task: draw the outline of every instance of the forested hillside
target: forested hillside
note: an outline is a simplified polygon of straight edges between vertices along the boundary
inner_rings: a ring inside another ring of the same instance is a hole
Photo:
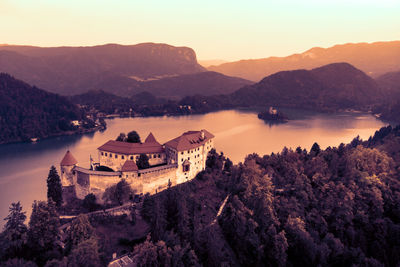
[[[262,156],[250,154],[241,165],[232,166],[223,155],[211,154],[207,162],[208,169],[191,182],[170,189],[145,200],[143,214],[151,225],[151,239],[134,248],[133,258],[136,263],[144,265],[178,262],[191,265],[202,264],[208,266],[338,266],[397,266],[400,262],[400,182],[399,177],[400,143],[400,126],[393,129],[389,126],[378,131],[373,138],[363,142],[357,138],[347,145],[321,150],[316,143],[309,152],[298,147],[295,151],[285,148],[281,153]],[[215,217],[219,208],[227,195],[228,200],[219,218]]]
[[[75,130],[75,128],[71,123],[72,120],[79,120],[83,117],[80,110],[76,105],[71,103],[64,97],[44,91],[18,80],[7,74],[0,73],[0,144],[3,143],[25,141],[31,138],[42,138]],[[88,127],[93,127],[93,125],[88,125]]]
[[[369,105],[379,102],[382,98],[382,94],[376,82],[364,73],[347,63],[334,63],[308,71],[306,70],[284,71],[268,76],[256,84],[242,88],[231,95],[232,102],[242,106],[249,105],[257,105],[264,104],[302,108],[307,108],[323,110],[334,110],[351,108],[354,109],[364,109]]]
[[[74,219],[63,235],[57,234],[60,222],[54,202],[34,201],[28,228],[24,223],[26,217],[19,203],[12,203],[4,230],[0,235],[0,265],[10,266],[107,266],[113,252],[122,251],[128,252],[135,266],[399,266],[400,259],[400,126],[395,128],[389,126],[381,128],[367,142],[356,138],[349,144],[323,150],[315,143],[309,151],[300,147],[294,150],[284,148],[281,153],[261,156],[254,154],[248,155],[242,164],[235,165],[224,155],[211,151],[207,159],[206,170],[198,174],[192,181],[175,186],[152,196],[145,196],[141,206],[141,218],[134,215],[113,217],[106,214],[91,217],[81,215]],[[72,207],[78,207],[83,211],[96,207],[94,194],[90,194],[82,201],[76,200]],[[124,180],[115,186],[123,186]],[[128,199],[128,192],[123,194]],[[135,212],[135,204],[131,210]]]

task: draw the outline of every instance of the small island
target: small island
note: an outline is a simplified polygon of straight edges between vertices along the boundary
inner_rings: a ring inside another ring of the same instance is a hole
[[[271,106],[268,110],[264,112],[258,113],[258,118],[263,120],[271,124],[284,123],[288,122],[288,117],[284,114]]]

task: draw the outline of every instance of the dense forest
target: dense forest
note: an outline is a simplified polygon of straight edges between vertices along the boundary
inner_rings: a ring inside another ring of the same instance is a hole
[[[223,154],[211,154],[207,162],[208,168],[193,181],[170,189],[145,200],[142,213],[151,226],[151,238],[133,249],[133,260],[141,266],[168,265],[173,266],[177,263],[187,265],[229,266],[397,266],[400,262],[400,182],[399,177],[400,143],[400,127],[393,128],[389,126],[380,130],[371,138],[364,142],[356,138],[349,144],[323,150],[316,143],[309,151],[299,148],[292,150],[284,148],[281,153],[261,157],[255,154],[249,155],[242,164],[233,167]],[[226,197],[227,202],[220,216],[215,215]]]
[[[86,118],[84,113],[74,104],[70,102],[64,97],[44,91],[14,78],[8,74],[0,73],[0,144],[3,143],[25,141],[31,138],[43,138],[78,130],[76,126],[72,125],[70,121],[77,120],[82,120],[83,124],[86,128],[90,128],[94,127],[94,123]]]
[[[130,251],[130,256],[136,266],[391,266],[398,266],[400,262],[400,157],[400,127],[393,128],[389,126],[382,128],[366,141],[356,138],[349,144],[322,150],[316,142],[309,151],[300,147],[294,150],[285,148],[279,153],[261,156],[254,154],[248,155],[242,164],[235,165],[222,153],[211,152],[207,159],[207,168],[191,181],[144,198],[141,210],[142,217],[148,224],[148,238],[135,237],[135,222],[114,222],[121,219],[101,218],[90,219],[85,215],[78,216],[66,231],[61,244],[56,229],[60,226],[54,202],[35,202],[28,227],[24,224],[25,216],[19,203],[12,204],[5,228],[0,237],[0,260],[6,266],[99,266],[106,265],[115,249],[110,240],[99,230],[113,226],[113,236],[125,231],[128,236],[120,240]],[[89,194],[83,202],[94,203]]]

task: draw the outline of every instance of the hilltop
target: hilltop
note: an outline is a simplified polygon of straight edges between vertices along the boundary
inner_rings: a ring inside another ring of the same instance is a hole
[[[208,67],[209,70],[254,81],[259,81],[264,77],[277,72],[298,69],[310,69],[332,63],[339,62],[348,62],[372,77],[377,77],[387,72],[398,71],[399,67],[398,62],[400,62],[400,41],[393,41],[389,42],[361,43],[353,43],[337,45],[329,48],[324,48],[316,47],[299,54],[295,54],[285,57],[273,57],[258,59],[243,60],[221,64],[221,65]]]
[[[179,103],[192,106],[198,110],[217,110],[223,108],[248,107],[255,106],[273,106],[297,108],[324,111],[337,111],[347,109],[355,109],[367,111],[374,105],[378,103],[383,99],[383,95],[375,80],[351,65],[347,63],[336,63],[309,70],[304,70],[282,71],[266,77],[259,82],[252,85],[243,87],[231,94],[206,97],[198,96],[185,98]]]
[[[18,78],[51,92],[67,95],[71,95],[85,92],[91,89],[107,89],[117,94],[123,94],[129,92],[140,80],[154,78],[158,79],[163,77],[194,73],[205,71],[205,69],[197,63],[196,54],[191,48],[170,46],[166,44],[144,43],[135,45],[125,45],[111,44],[88,47],[51,47],[47,48],[30,46],[12,46],[6,45],[0,46],[0,71],[9,73]]]
[[[84,113],[74,104],[70,102],[64,97],[31,86],[26,83],[16,79],[9,75],[4,73],[0,73],[0,144],[4,143],[24,141],[30,140],[30,138],[43,138],[51,136],[84,131],[93,129],[95,126],[94,122],[86,118]],[[71,123],[73,120],[82,121],[81,127],[75,126]]]

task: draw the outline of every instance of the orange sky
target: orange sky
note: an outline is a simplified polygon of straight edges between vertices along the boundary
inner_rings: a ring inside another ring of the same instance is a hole
[[[110,0],[51,0],[0,0],[0,43],[37,45],[42,46],[81,45],[95,45],[109,43],[132,44],[143,42],[157,42],[180,46],[188,46],[195,49],[199,59],[218,59],[233,60],[274,56],[283,56],[303,51],[315,46],[329,47],[335,44],[351,42],[366,42],[400,40],[400,1],[390,0],[335,0],[309,0],[305,1],[283,0],[254,0],[250,1],[236,0],[212,0],[194,1],[172,0],[166,1]]]

